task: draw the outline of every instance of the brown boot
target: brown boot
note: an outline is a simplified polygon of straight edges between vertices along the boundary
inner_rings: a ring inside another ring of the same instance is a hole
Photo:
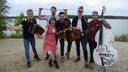
[[[61,61],[60,59],[61,63],[64,63],[64,57],[61,57]]]
[[[89,68],[92,69],[93,69],[93,63],[89,63]]]
[[[76,57],[78,58],[73,62],[77,62],[80,61],[80,57]]]
[[[85,62],[85,68],[88,68],[89,67],[87,62]]]
[[[70,53],[67,52],[66,55],[68,60],[69,58],[70,60]]]

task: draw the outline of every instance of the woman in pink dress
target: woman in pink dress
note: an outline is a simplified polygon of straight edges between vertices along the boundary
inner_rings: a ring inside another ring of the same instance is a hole
[[[41,36],[45,38],[44,40],[43,49],[43,50],[47,52],[50,57],[50,59],[48,63],[51,68],[53,66],[52,62],[54,62],[56,68],[59,69],[59,66],[55,57],[55,53],[57,49],[56,40],[55,35],[57,31],[56,30],[55,23],[56,25],[56,19],[53,17],[52,17],[49,22],[50,23],[46,25],[45,31]]]

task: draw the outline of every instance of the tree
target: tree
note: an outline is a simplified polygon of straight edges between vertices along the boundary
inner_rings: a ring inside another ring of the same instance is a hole
[[[14,23],[14,26],[18,26],[20,23],[21,25],[21,23],[23,19],[24,18],[26,17],[24,15],[22,11],[19,16],[20,17],[17,17]],[[22,31],[18,30],[16,32],[17,34],[21,34],[19,33]]]
[[[7,1],[8,0],[0,0],[0,39],[5,37],[5,35],[3,31],[7,30],[6,29],[6,21],[5,16],[7,12],[8,14],[8,10],[10,7],[6,5]]]

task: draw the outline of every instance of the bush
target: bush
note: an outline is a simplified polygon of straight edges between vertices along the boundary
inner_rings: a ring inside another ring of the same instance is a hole
[[[11,38],[22,38],[23,36],[24,35],[20,34],[14,33],[16,34],[12,34],[8,37]]]
[[[120,35],[116,35],[115,37],[115,41],[121,41],[128,42],[128,34],[122,34]]]
[[[6,38],[7,37],[6,34],[2,33],[1,35],[0,33],[0,39]]]

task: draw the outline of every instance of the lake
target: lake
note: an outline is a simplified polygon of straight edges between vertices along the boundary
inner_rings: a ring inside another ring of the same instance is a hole
[[[106,20],[112,27],[111,31],[112,31],[114,35],[127,34],[128,34],[128,19],[106,19]],[[40,25],[44,28],[46,27],[44,26],[48,23],[44,20],[38,20],[37,18],[37,23]],[[8,35],[12,33],[16,33],[13,31],[7,31],[9,30],[5,31],[5,33],[9,34]],[[87,20],[90,21],[92,19]],[[70,19],[71,21],[73,20],[71,19]],[[10,24],[13,25],[13,23]]]

